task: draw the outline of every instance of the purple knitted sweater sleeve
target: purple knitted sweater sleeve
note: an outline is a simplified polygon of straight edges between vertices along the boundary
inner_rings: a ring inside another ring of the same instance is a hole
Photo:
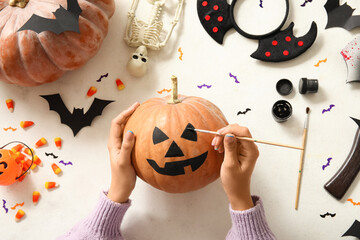
[[[267,224],[266,220],[263,206],[262,202],[258,196],[251,196],[254,203],[254,207],[250,209],[243,211],[237,211],[233,210],[230,205],[230,213],[232,221],[232,227],[229,231],[226,240],[271,240],[276,239],[274,235],[271,231]]]
[[[86,218],[82,221],[77,224],[66,234],[56,239],[59,240],[119,240],[123,240],[120,230],[120,225],[122,221],[124,215],[127,210],[130,206],[131,202],[124,203],[122,204],[114,202],[107,198],[107,192],[103,192],[100,197],[99,201],[94,211]]]

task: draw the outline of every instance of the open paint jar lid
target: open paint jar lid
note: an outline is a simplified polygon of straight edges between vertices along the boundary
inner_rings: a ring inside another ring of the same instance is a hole
[[[276,88],[277,92],[281,95],[285,95],[283,96],[290,94],[292,92],[293,86],[290,80],[286,79],[282,79],[278,81],[276,85]]]
[[[292,113],[292,107],[290,103],[285,100],[279,100],[273,105],[272,109],[272,113],[275,120],[275,121],[280,122],[284,122],[288,120],[291,117]]]

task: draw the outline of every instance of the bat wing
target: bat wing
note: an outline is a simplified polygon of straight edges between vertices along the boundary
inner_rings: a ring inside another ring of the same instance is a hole
[[[197,0],[197,8],[199,19],[202,25],[206,31],[217,43],[221,44],[223,43],[223,39],[227,31],[233,27],[230,16],[230,6],[226,0],[219,0],[209,1]]]
[[[344,233],[342,237],[345,236],[353,236],[359,238],[360,238],[360,222],[356,220],[355,220],[351,227]]]
[[[65,124],[71,127],[71,125],[73,121],[72,113],[70,113],[68,109],[65,105],[60,95],[58,94],[54,94],[52,95],[41,95],[41,97],[42,97],[48,101],[49,106],[50,110],[52,110],[58,113],[60,117],[61,123]]]
[[[30,18],[18,31],[28,30],[32,30],[36,32],[36,33],[40,33],[44,31],[51,31],[57,34],[61,33],[63,30],[56,19],[50,19],[38,16],[39,15],[33,14]]]
[[[79,5],[78,1],[76,0],[67,0],[67,11],[68,11],[75,15],[77,18],[78,20],[80,13],[81,15],[82,10]]]
[[[340,6],[339,4],[339,0],[328,0],[326,4],[324,6],[326,10],[328,16],[328,20],[327,24],[325,28],[326,29],[334,27],[341,27],[347,29],[346,26],[351,18],[354,11],[354,9],[352,8],[346,3]]]
[[[82,124],[84,126],[90,126],[94,118],[101,115],[102,113],[102,112],[106,106],[115,101],[108,100],[104,100],[96,98],[95,98],[92,104],[87,112],[85,113],[84,118]]]
[[[344,26],[345,29],[349,31],[351,31],[351,30],[360,26],[360,16],[358,15],[350,17],[350,19],[348,20]]]
[[[360,50],[359,52],[360,37],[355,37],[352,41],[347,44],[340,52],[344,60],[347,67],[347,77],[346,81],[347,83],[356,82],[360,82],[360,70],[359,66],[360,62]]]

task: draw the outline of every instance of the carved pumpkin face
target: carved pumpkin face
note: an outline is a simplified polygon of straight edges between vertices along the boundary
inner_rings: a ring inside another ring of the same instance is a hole
[[[3,186],[9,185],[15,182],[22,172],[22,164],[20,164],[15,161],[15,157],[14,153],[10,150],[4,149],[0,149],[0,185],[5,185]]]
[[[187,192],[199,189],[214,181],[219,177],[220,169],[223,159],[223,154],[219,154],[210,144],[214,136],[204,133],[198,133],[192,130],[193,128],[212,130],[217,130],[227,125],[227,121],[219,109],[212,103],[204,99],[196,97],[180,97],[182,103],[172,104],[167,104],[167,98],[157,98],[151,99],[141,104],[128,121],[125,128],[125,132],[129,130],[133,131],[136,137],[132,158],[134,167],[138,176],[151,185],[161,190],[172,193],[178,193]]]

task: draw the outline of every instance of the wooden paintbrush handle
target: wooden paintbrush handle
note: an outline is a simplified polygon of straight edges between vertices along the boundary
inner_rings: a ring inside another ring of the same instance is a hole
[[[343,164],[337,172],[324,186],[327,191],[337,199],[341,199],[344,195],[357,175],[360,169],[360,128],[358,128],[355,137],[353,145],[347,158]]]

